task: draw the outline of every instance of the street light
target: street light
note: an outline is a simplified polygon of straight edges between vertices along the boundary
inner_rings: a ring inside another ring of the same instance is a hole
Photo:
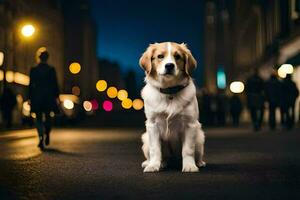
[[[278,70],[278,74],[280,78],[285,78],[287,74],[292,74],[294,70],[293,67],[293,65],[289,64],[282,64]]]
[[[23,26],[21,30],[22,35],[25,37],[30,37],[35,33],[35,29],[33,25],[29,24],[27,24]]]
[[[230,91],[233,93],[237,93],[235,94],[242,93],[244,91],[245,87],[243,82],[239,81],[235,81],[231,83],[230,86]]]

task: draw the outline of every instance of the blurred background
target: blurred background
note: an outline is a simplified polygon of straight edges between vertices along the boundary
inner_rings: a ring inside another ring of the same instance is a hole
[[[17,99],[13,109],[12,127],[33,126],[34,113],[30,113],[30,106],[27,101],[28,97],[29,73],[31,67],[36,65],[38,54],[46,50],[50,53],[49,64],[56,68],[60,89],[61,112],[57,116],[53,113],[57,125],[69,125],[78,124],[89,126],[143,126],[144,116],[140,91],[143,86],[144,71],[138,66],[138,60],[149,43],[167,41],[186,42],[198,61],[198,68],[193,74],[197,86],[200,111],[200,119],[206,126],[219,126],[232,125],[231,106],[240,105],[242,123],[251,121],[246,109],[245,83],[254,68],[258,68],[260,76],[267,81],[276,70],[281,81],[289,73],[300,89],[300,8],[300,0],[275,0],[271,2],[266,0],[185,0],[184,4],[166,0],[161,1],[155,0],[150,3],[136,0],[123,1],[91,0],[0,0],[0,79],[1,97],[6,86],[12,91],[12,99]],[[232,96],[238,96],[240,103],[230,104]],[[299,98],[296,104],[296,121],[299,121]],[[280,120],[279,111],[277,111],[277,120]],[[1,101],[4,107],[9,103]],[[4,127],[3,118],[1,118],[0,123]]]

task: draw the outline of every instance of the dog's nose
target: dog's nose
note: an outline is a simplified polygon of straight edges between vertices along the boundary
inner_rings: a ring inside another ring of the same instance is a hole
[[[176,66],[172,63],[168,63],[165,65],[165,69],[168,71],[172,71],[175,67]]]

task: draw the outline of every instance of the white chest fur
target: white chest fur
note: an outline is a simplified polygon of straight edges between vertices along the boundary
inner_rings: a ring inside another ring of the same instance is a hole
[[[195,86],[193,82],[191,80],[189,84],[189,85],[181,91],[180,90],[177,94],[171,95],[160,93],[159,89],[152,86],[152,85],[148,84],[143,88],[142,93],[142,98],[144,99],[145,105],[145,112],[146,116],[149,120],[154,115],[166,114],[166,115],[171,117],[180,114],[185,114],[183,115],[189,114],[185,112],[188,111],[191,104],[193,105],[192,107],[197,106],[196,92]],[[192,113],[197,112],[196,114],[198,114],[198,107],[196,110],[192,111]]]

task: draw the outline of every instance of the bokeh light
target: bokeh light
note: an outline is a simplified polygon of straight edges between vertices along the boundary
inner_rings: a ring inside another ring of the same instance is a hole
[[[79,96],[81,91],[79,87],[80,86],[73,86],[72,89],[72,94],[77,95],[75,96]]]
[[[0,66],[4,65],[3,64],[4,58],[4,53],[0,51]]]
[[[15,72],[13,76],[13,80],[15,83],[28,86],[30,82],[30,80],[29,76],[26,75],[18,72]]]
[[[140,99],[135,99],[132,103],[133,108],[136,110],[141,110],[143,108],[144,104],[142,100]]]
[[[122,101],[128,97],[128,92],[125,90],[123,89],[118,91],[118,96],[117,94],[118,99]]]
[[[107,100],[103,102],[103,109],[108,112],[112,111],[113,107],[113,103],[110,101]]]
[[[70,64],[69,69],[72,74],[77,74],[81,71],[81,67],[79,63],[78,62],[74,62]]]
[[[84,100],[83,105],[84,110],[88,112],[92,111],[92,107],[93,109],[92,104],[90,101],[85,101]]]
[[[74,104],[71,100],[67,99],[63,101],[63,105],[66,109],[70,110],[74,108]]]
[[[30,116],[34,119],[36,119],[36,113],[31,113],[31,115]]]
[[[96,99],[94,99],[90,101],[92,105],[92,110],[97,110],[99,107],[99,105]]]
[[[102,92],[106,90],[107,86],[107,82],[104,80],[99,80],[96,84],[96,89],[100,92]]]
[[[2,81],[4,77],[4,73],[1,69],[0,71],[0,81]]]
[[[23,26],[21,30],[22,35],[26,37],[30,37],[34,34],[35,30],[34,26],[30,24],[27,24]]]
[[[107,93],[108,97],[113,98],[117,97],[118,93],[117,88],[115,87],[110,87],[107,89]]]
[[[287,74],[292,74],[294,70],[293,66],[290,64],[283,64],[283,66],[282,64],[278,70],[278,76],[281,78],[285,78]]]
[[[29,117],[30,115],[31,106],[30,105],[28,101],[25,101],[22,106],[22,111],[23,115]]]
[[[14,72],[12,71],[7,71],[6,74],[6,81],[10,83],[12,83],[14,80]]]
[[[132,106],[132,100],[128,98],[127,98],[123,100],[121,104],[124,109],[130,109]]]
[[[55,112],[51,111],[49,115],[50,115],[51,118],[54,118],[55,116]]]
[[[241,93],[243,92],[245,87],[244,88],[244,83],[240,81],[235,81],[231,83],[230,86],[230,91],[233,93]]]

